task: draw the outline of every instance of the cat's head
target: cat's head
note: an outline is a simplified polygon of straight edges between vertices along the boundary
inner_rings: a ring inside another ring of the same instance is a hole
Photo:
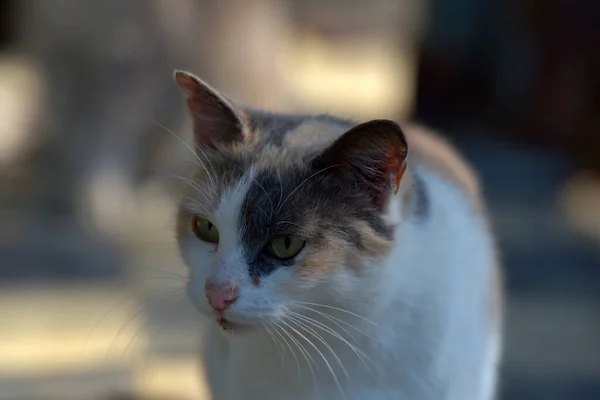
[[[356,302],[369,305],[378,268],[394,246],[394,226],[398,222],[399,206],[393,199],[397,196],[405,166],[407,147],[403,133],[396,123],[385,120],[377,120],[357,125],[327,116],[300,116],[271,114],[237,106],[189,73],[175,72],[175,80],[184,93],[193,121],[197,171],[189,181],[179,208],[177,223],[178,241],[182,255],[190,270],[187,294],[198,309],[216,319],[224,328],[259,327],[317,307],[344,308],[350,312]]]

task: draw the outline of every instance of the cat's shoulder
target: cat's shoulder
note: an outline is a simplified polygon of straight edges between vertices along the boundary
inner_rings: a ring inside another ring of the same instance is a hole
[[[408,123],[402,125],[408,144],[408,156],[409,164],[416,164],[419,168],[423,168],[436,174],[449,181],[478,203],[481,202],[480,186],[477,174],[455,147],[445,138],[440,134],[429,128],[416,123]]]

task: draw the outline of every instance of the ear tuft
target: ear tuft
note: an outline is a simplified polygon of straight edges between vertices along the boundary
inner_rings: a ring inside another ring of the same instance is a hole
[[[203,147],[214,147],[218,143],[229,143],[244,140],[244,132],[241,118],[236,110],[224,96],[204,82],[188,72],[177,70],[174,73],[174,80],[185,96],[187,106],[192,117],[194,129],[194,136],[196,144]]]
[[[355,184],[358,190],[364,191],[376,207],[381,210],[385,208],[390,197],[397,193],[403,175],[406,167],[406,160],[408,148],[405,137],[399,125],[391,120],[373,120],[354,127],[345,133],[338,139],[315,160],[318,168],[325,168],[329,166],[336,166],[340,168],[332,168],[330,172],[349,184]]]

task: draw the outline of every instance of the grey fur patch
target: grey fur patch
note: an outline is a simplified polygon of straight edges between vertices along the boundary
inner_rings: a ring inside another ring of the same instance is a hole
[[[314,247],[320,247],[326,238],[332,238],[360,252],[365,250],[361,233],[353,227],[356,221],[365,221],[372,231],[387,240],[393,240],[392,228],[385,224],[380,213],[365,194],[350,185],[335,180],[327,170],[316,170],[310,165],[292,167],[278,173],[273,169],[263,170],[255,177],[255,181],[250,188],[240,215],[240,224],[242,228],[242,241],[252,277],[260,277],[268,274],[280,267],[292,265],[294,260],[277,260],[270,256],[264,247],[270,240],[281,235],[291,235],[300,236]]]
[[[414,201],[412,209],[413,214],[418,218],[422,220],[426,219],[428,217],[430,209],[430,201],[429,196],[425,182],[422,178],[417,172],[413,172],[413,176],[414,182],[413,186],[414,190]]]

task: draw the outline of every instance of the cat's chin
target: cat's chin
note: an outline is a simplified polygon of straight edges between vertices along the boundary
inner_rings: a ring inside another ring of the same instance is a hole
[[[236,336],[240,335],[244,335],[256,330],[256,327],[249,325],[233,322],[222,317],[217,317],[216,322],[222,331],[229,335]]]

